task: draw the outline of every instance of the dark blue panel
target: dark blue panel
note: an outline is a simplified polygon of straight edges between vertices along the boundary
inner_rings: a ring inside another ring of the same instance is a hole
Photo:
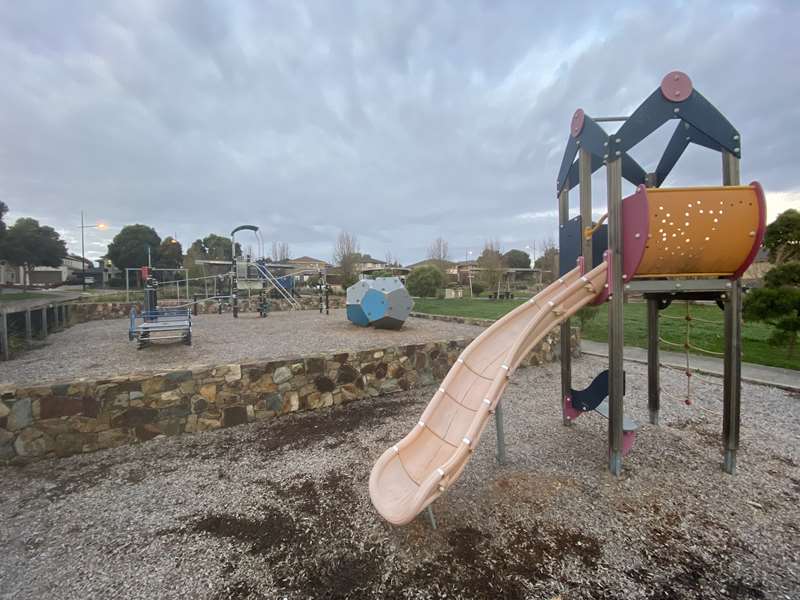
[[[570,135],[566,146],[557,180],[557,194],[561,191],[564,186],[566,180],[572,163],[578,151],[576,140],[572,135]],[[575,182],[571,182],[574,187]]]
[[[621,165],[622,169],[622,176],[631,183],[636,186],[645,184],[646,174],[645,170],[628,154],[624,153],[622,157]]]
[[[603,260],[603,254],[608,248],[608,224],[603,224],[594,234],[592,237],[592,267],[599,265]]]
[[[679,104],[680,110],[680,117],[690,123],[712,140],[717,142],[724,148],[740,158],[740,144],[739,133],[732,125],[702,94],[695,90],[687,101]],[[695,142],[707,146],[707,143]]]
[[[576,267],[578,256],[581,256],[581,223],[580,216],[576,216],[564,225],[559,228],[559,278]]]

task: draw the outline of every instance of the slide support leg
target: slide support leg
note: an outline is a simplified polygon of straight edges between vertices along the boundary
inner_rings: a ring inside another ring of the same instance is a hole
[[[742,295],[741,282],[738,280],[733,282],[725,308],[725,344],[723,394],[723,429],[724,451],[724,471],[734,475],[736,467],[736,454],[739,444],[740,418],[741,383],[741,300]]]
[[[0,315],[0,349],[3,359],[7,361],[10,359],[9,339],[8,332],[8,327],[7,314],[3,311]]]
[[[616,476],[620,475],[622,470],[623,442],[623,398],[624,388],[623,359],[624,337],[623,305],[624,295],[622,272],[622,205],[621,158],[607,162],[607,184],[610,267],[611,277],[609,281],[611,296],[609,303],[608,334],[609,364],[609,419],[608,426],[609,448],[609,470]]]
[[[659,307],[658,300],[653,298],[647,298],[647,324],[648,346],[648,403],[650,424],[659,425],[660,396],[659,337]]]
[[[426,508],[425,512],[428,519],[432,528],[432,529],[436,530],[437,528],[437,523],[431,506],[430,505]]]
[[[499,465],[504,465],[506,462],[506,452],[503,417],[503,412],[502,403],[498,402],[495,411],[495,420],[496,430],[497,446],[496,459]]]
[[[561,406],[562,416],[562,423],[569,426],[570,422],[565,411],[564,400],[571,392],[571,367],[570,319],[566,319],[560,326],[560,350],[561,372],[561,395],[559,402]],[[569,184],[567,183],[559,194],[559,225],[563,228],[569,219]],[[564,272],[559,264],[559,273]]]
[[[26,343],[30,344],[32,341],[32,325],[31,312],[29,309],[25,311],[24,319],[25,321],[25,337]]]

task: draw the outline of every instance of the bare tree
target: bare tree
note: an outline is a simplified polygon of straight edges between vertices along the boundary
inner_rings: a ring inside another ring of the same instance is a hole
[[[289,259],[290,255],[290,250],[288,242],[279,242],[273,241],[272,244],[271,255],[272,261],[278,263],[283,262]]]
[[[387,251],[385,255],[385,261],[388,267],[397,267],[401,266],[400,262],[397,256],[390,251]]]
[[[428,253],[428,258],[438,264],[442,265],[449,261],[449,249],[448,242],[441,237],[437,237],[433,242],[429,248]]]
[[[342,230],[338,236],[334,249],[333,256],[334,263],[341,269],[343,282],[344,286],[349,286],[357,280],[356,265],[360,257],[358,240],[355,235]]]

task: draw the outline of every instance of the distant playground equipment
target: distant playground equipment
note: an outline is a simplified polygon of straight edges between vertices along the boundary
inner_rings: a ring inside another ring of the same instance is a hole
[[[331,288],[327,281],[327,275],[325,269],[320,269],[318,276],[318,280],[315,286],[319,297],[319,313],[329,315],[330,313],[330,306],[329,299]]]
[[[279,298],[286,300],[292,309],[299,309],[300,305],[294,296],[293,289],[294,278],[290,276],[277,277],[270,271],[266,259],[263,255],[263,241],[258,227],[253,225],[242,225],[231,231],[231,243],[232,269],[231,298],[233,309],[233,316],[238,319],[238,292],[240,288],[245,288],[254,286],[269,293],[273,293]],[[254,233],[258,244],[259,258],[253,259],[249,256],[237,256],[235,236],[239,231],[250,231]]]
[[[741,276],[753,260],[764,237],[766,207],[760,184],[740,185],[741,140],[738,131],[693,86],[689,76],[673,71],[630,117],[592,118],[579,109],[575,113],[557,181],[560,222],[560,278],[540,293],[493,324],[465,349],[441,384],[412,432],[377,459],[368,482],[371,499],[378,512],[391,523],[403,525],[427,508],[434,524],[430,505],[458,480],[492,415],[496,422],[498,462],[505,458],[501,395],[523,359],[552,329],[561,326],[561,408],[564,425],[593,410],[608,418],[608,466],[613,475],[621,474],[623,454],[633,445],[638,425],[623,415],[623,301],[625,293],[643,294],[648,304],[648,398],[650,423],[658,425],[660,395],[658,314],[673,300],[713,300],[723,305],[725,338],[723,396],[724,471],[734,474],[739,440],[741,380]],[[584,306],[609,302],[609,366],[585,390],[572,389],[569,318]],[[691,142],[722,154],[722,186],[658,189]],[[671,118],[679,122],[654,173],[647,173],[627,152]],[[608,215],[592,224],[591,174],[605,165],[607,176]],[[580,216],[569,220],[569,189],[580,185]],[[632,195],[622,198],[622,177],[637,187]],[[608,135],[599,122],[623,122],[616,132]]]
[[[349,287],[346,292],[347,317],[352,323],[364,327],[371,326],[384,329],[400,329],[409,315],[413,306],[411,297],[401,281],[398,277],[379,277],[374,279],[364,279]]]
[[[158,283],[154,278],[147,267],[143,267],[142,271],[146,283],[142,313],[137,315],[135,307],[131,309],[130,317],[129,336],[130,341],[137,340],[137,349],[141,349],[155,341],[178,340],[187,345],[191,345],[192,337],[191,310],[186,307],[176,307],[162,308],[158,307]]]

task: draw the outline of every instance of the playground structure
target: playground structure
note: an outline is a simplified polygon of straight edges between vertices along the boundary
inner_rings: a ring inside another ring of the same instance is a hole
[[[352,323],[364,327],[372,326],[383,329],[400,329],[410,314],[413,304],[411,297],[401,281],[398,277],[380,277],[373,279],[362,279],[348,288],[346,292],[347,312],[347,317]]]
[[[725,316],[725,352],[723,390],[724,471],[734,474],[739,436],[741,378],[741,276],[753,260],[764,236],[766,207],[761,185],[739,186],[740,134],[695,88],[687,75],[673,71],[630,117],[591,118],[579,109],[574,115],[557,182],[559,205],[560,278],[547,288],[491,325],[464,350],[441,384],[417,424],[405,438],[384,452],[373,467],[369,483],[370,498],[381,516],[398,526],[410,522],[458,480],[492,415],[496,423],[499,462],[505,458],[501,397],[509,380],[529,351],[551,330],[561,325],[562,420],[566,426],[582,413],[594,409],[608,418],[608,466],[613,475],[621,474],[623,454],[632,447],[638,425],[623,415],[623,303],[625,294],[643,294],[648,304],[648,401],[651,424],[658,425],[659,399],[658,311],[675,299],[714,300],[723,304]],[[574,391],[571,386],[570,317],[585,305],[609,302],[609,369],[600,373],[586,390]],[[722,186],[658,189],[691,142],[722,154]],[[647,173],[627,152],[671,118],[679,123],[654,173]],[[606,166],[608,213],[597,223],[592,222],[591,174]],[[580,185],[580,215],[569,220],[569,189]],[[637,186],[633,194],[622,199],[622,178]],[[624,122],[614,134],[606,133],[599,122]]]
[[[191,311],[185,307],[176,307],[162,308],[158,307],[158,283],[148,271],[144,271],[146,284],[143,307],[141,314],[137,315],[135,307],[131,309],[130,317],[129,336],[130,341],[137,340],[137,349],[142,349],[155,341],[178,340],[189,346],[192,342],[191,323]]]

